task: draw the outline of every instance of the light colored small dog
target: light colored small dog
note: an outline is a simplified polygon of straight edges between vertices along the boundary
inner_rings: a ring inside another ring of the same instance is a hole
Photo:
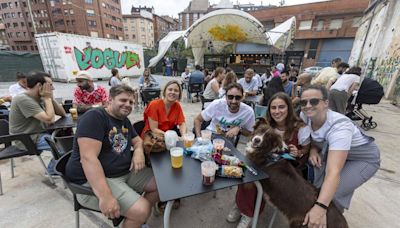
[[[288,160],[283,159],[279,159],[278,153],[284,151],[285,145],[281,137],[268,125],[263,118],[256,125],[253,135],[246,148],[248,159],[264,170],[270,177],[261,181],[265,193],[269,196],[269,200],[287,217],[291,228],[307,227],[302,225],[307,212],[313,207],[318,197],[318,191],[315,187],[305,180]],[[333,202],[329,206],[327,212],[327,228],[347,228],[348,226],[345,218]]]

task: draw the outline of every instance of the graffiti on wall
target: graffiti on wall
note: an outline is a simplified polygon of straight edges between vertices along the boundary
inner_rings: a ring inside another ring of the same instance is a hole
[[[394,48],[390,48],[390,53],[386,53],[385,57],[380,59],[376,57],[371,58],[363,63],[363,67],[367,68],[366,75],[367,77],[372,78],[378,81],[384,88],[386,92],[386,90],[393,79],[393,77],[396,77],[396,72],[400,71],[400,48]],[[399,80],[397,77],[394,91],[394,95],[400,97],[400,89]],[[392,47],[400,47],[400,44],[392,44]]]
[[[74,47],[74,54],[78,64],[80,70],[86,70],[91,68],[100,69],[104,67],[108,69],[119,68],[125,67],[129,69],[135,66],[140,68],[140,58],[138,54],[134,52],[130,51],[119,52],[110,48],[105,49],[104,51],[98,48],[86,47],[81,51],[76,47]]]

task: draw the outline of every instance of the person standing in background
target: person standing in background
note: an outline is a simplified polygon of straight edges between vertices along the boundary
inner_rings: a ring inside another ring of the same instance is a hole
[[[111,71],[112,75],[109,82],[109,86],[114,87],[112,86],[120,85],[122,83],[121,80],[118,70],[115,68],[114,67]]]
[[[19,94],[26,92],[27,88],[27,79],[26,75],[20,72],[18,72],[17,71],[16,76],[17,83],[14,84],[9,87],[9,94],[12,98],[13,97]]]

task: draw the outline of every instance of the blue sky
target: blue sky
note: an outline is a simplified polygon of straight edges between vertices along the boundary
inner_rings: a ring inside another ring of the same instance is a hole
[[[139,5],[151,7],[152,5],[155,9],[155,13],[159,15],[167,15],[172,16],[176,18],[178,17],[178,13],[184,10],[188,5],[190,1],[188,0],[122,0],[122,12],[125,14],[129,14],[132,5],[139,6]],[[262,4],[265,5],[272,4],[277,6],[280,0],[238,0],[240,1],[235,0],[231,0],[235,5],[238,1],[243,4],[252,3],[258,5]],[[307,3],[325,1],[327,0],[286,0],[286,5],[291,5]],[[215,4],[220,2],[220,0],[209,0],[210,4]]]

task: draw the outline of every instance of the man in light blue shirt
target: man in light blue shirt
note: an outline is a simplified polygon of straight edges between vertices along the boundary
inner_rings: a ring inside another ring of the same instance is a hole
[[[258,86],[259,84],[257,79],[253,77],[254,75],[254,70],[250,68],[246,70],[244,74],[244,78],[241,78],[238,82],[243,88],[244,89],[245,99],[245,103],[247,102],[255,104],[258,100],[257,95],[258,90]]]

